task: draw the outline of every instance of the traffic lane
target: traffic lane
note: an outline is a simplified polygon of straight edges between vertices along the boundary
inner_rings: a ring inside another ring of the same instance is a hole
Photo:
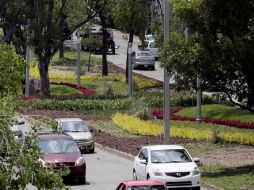
[[[117,155],[110,153],[107,152],[98,148],[97,148],[95,153],[91,154],[86,154],[84,155],[86,160],[87,169],[87,173],[86,175],[87,181],[85,185],[79,185],[73,184],[71,187],[72,190],[82,190],[80,189],[93,190],[99,189],[108,190],[112,190],[116,189],[117,185],[121,182],[125,180],[129,180],[133,178],[132,177],[133,161],[128,160]]]

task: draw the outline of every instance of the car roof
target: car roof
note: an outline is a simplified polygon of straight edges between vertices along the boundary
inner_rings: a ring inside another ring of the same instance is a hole
[[[51,133],[45,133],[43,134],[39,134],[38,137],[40,140],[44,140],[57,139],[73,139],[72,137],[66,134],[62,134],[61,132],[61,134]]]
[[[133,186],[148,185],[162,185],[164,184],[159,181],[155,180],[130,180],[128,181],[124,181],[123,183],[129,186]]]
[[[62,122],[77,121],[84,121],[82,119],[78,118],[57,118],[54,120]]]
[[[149,145],[151,146],[146,146],[142,148],[147,148],[151,150],[158,150],[173,149],[185,149],[185,148],[179,145]]]

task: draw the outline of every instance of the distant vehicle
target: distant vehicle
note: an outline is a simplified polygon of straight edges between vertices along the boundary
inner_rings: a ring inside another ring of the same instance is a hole
[[[42,150],[43,154],[41,159],[39,160],[41,164],[46,168],[47,164],[52,164],[54,169],[58,170],[62,168],[67,167],[69,168],[70,172],[68,175],[63,177],[68,178],[76,178],[80,180],[80,182],[85,183],[86,179],[86,164],[85,159],[82,155],[77,145],[71,136],[70,136],[66,134],[58,134],[51,133],[47,134],[42,134],[38,136],[37,146]]]
[[[152,34],[149,34],[145,35],[145,40],[150,41],[154,40],[153,41],[155,40],[155,36]]]
[[[95,53],[98,52],[102,51],[102,46],[103,34],[102,30],[97,30],[94,28],[92,28],[89,33],[88,35],[82,35],[83,37],[81,41],[81,48],[84,50],[90,51]],[[110,29],[106,29],[107,36],[107,48],[109,52],[112,52],[112,54],[115,54],[115,50],[116,48],[113,33],[114,32]]]
[[[156,47],[156,44],[154,40],[148,40],[144,42],[146,43],[145,50],[147,50],[154,56],[157,61],[159,57],[159,49],[160,48]]]
[[[167,190],[167,189],[164,185],[164,184],[159,181],[151,180],[143,180],[139,181],[125,181],[119,184],[116,190]]]
[[[10,128],[13,134],[16,141],[17,142],[21,144],[23,144],[25,140],[25,136],[21,128],[22,128],[22,127],[25,123],[25,122],[24,118],[14,117],[13,119],[12,117],[10,124]]]
[[[199,162],[199,158],[195,158],[193,159],[186,149],[181,146],[173,145],[154,145],[152,146],[146,146],[141,149],[139,153],[134,160],[133,175],[133,179],[139,180],[143,180],[148,179],[161,181],[168,189],[175,188],[190,188],[196,190],[200,190],[201,180],[201,175],[198,167],[195,162]]]
[[[137,52],[133,52],[132,55],[133,60],[132,61],[133,64],[132,65],[133,69],[135,69],[139,67],[148,68],[152,68],[150,69],[155,70],[155,59],[154,57],[150,52],[146,51],[135,51]]]
[[[95,149],[94,140],[93,135],[90,133],[94,130],[91,130],[88,128],[86,122],[79,118],[58,118],[56,120],[61,130],[66,133],[73,137],[81,151],[85,150],[91,152],[89,153],[93,153]]]

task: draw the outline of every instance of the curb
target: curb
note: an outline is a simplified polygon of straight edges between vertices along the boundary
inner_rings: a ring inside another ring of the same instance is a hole
[[[134,156],[130,154],[122,152],[118,150],[110,148],[106,146],[104,146],[95,142],[95,147],[107,152],[117,155],[128,160],[132,161],[134,160]]]

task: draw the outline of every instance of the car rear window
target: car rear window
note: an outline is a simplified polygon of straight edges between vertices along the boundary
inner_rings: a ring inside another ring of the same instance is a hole
[[[46,140],[40,140],[37,142],[37,146],[41,149],[44,154],[63,154],[68,153],[79,152],[79,149],[75,142],[71,139],[50,139]]]
[[[165,190],[164,186],[160,185],[156,185],[154,186],[134,186],[128,187],[128,190]]]
[[[67,132],[88,132],[89,130],[85,123],[81,121],[72,121],[70,122],[61,122],[60,124],[62,131]]]
[[[137,56],[150,56],[152,55],[148,52],[137,52]]]

